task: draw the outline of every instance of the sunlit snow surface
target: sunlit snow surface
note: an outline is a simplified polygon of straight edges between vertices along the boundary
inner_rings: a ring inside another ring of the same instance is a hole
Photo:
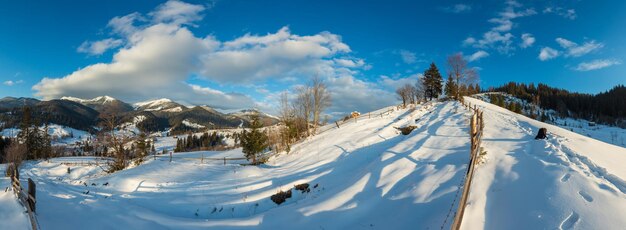
[[[347,123],[293,146],[291,153],[278,155],[263,166],[241,166],[245,161],[224,162],[216,159],[243,156],[240,149],[223,152],[174,153],[173,162],[169,163],[169,155],[149,159],[142,165],[112,174],[105,174],[99,166],[72,166],[69,175],[63,162],[97,160],[92,158],[56,158],[49,161],[27,162],[22,169],[22,178],[32,177],[38,184],[38,216],[41,226],[46,229],[282,229],[442,229],[449,229],[457,204],[453,203],[467,168],[469,147],[468,126],[469,113],[456,102],[438,102],[419,106],[416,110],[402,109],[383,117],[379,116]],[[489,160],[477,167],[463,229],[618,229],[626,224],[622,214],[626,212],[625,177],[626,149],[591,139],[557,127],[534,121],[495,106],[467,98],[484,109],[486,126],[483,144]],[[280,190],[285,191],[300,183],[311,183],[311,193],[303,193],[293,190],[293,197],[278,206],[268,198]],[[550,133],[548,140],[533,140],[537,127],[547,127]],[[417,129],[407,136],[400,135],[395,127],[417,125]],[[156,143],[164,146],[176,139],[169,138]],[[373,114],[390,109],[385,108]]]

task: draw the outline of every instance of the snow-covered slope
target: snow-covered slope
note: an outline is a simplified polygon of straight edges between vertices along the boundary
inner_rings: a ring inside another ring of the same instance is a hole
[[[517,103],[522,106],[521,112],[526,115],[533,114],[539,121],[541,118],[541,114],[545,113],[545,122],[567,129],[573,132],[581,134],[601,141],[623,147],[626,147],[626,130],[618,127],[599,124],[582,119],[576,119],[568,117],[562,117],[558,116],[557,112],[553,110],[545,110],[536,105],[532,104],[508,94],[497,92],[492,92],[488,93],[483,93],[471,96],[486,102],[490,102],[489,94],[501,95],[507,104],[512,102]]]
[[[451,221],[450,211],[465,173],[468,156],[467,114],[456,103],[438,103],[413,110],[408,109],[397,111],[383,118],[377,117],[343,125],[339,128],[315,136],[301,144],[295,145],[291,153],[274,158],[265,166],[240,166],[239,162],[205,161],[201,165],[199,157],[242,156],[241,151],[182,153],[174,156],[197,157],[196,159],[175,158],[171,164],[166,157],[155,160],[149,159],[143,165],[106,176],[90,173],[83,177],[76,174],[84,170],[79,166],[72,167],[72,179],[67,179],[66,167],[55,161],[26,164],[22,172],[24,178],[32,177],[39,183],[38,212],[40,225],[53,229],[77,229],[87,227],[94,229],[107,229],[122,226],[135,229],[202,229],[206,228],[227,229],[253,228],[258,229],[345,229],[362,228],[381,229],[448,228]],[[285,191],[300,183],[310,183],[311,193],[303,193],[293,190],[293,197],[278,206],[268,198],[280,190]],[[416,124],[419,128],[408,136],[400,135],[394,126]],[[91,172],[92,168],[85,168],[85,172]]]
[[[10,178],[6,177],[0,177],[0,188],[2,188],[2,191],[0,191],[0,229],[30,229],[31,227],[27,214],[25,213],[26,209],[20,205],[14,193],[11,189],[11,182]],[[5,169],[4,165],[0,165],[0,170],[3,174]]]
[[[102,104],[110,103],[117,100],[115,98],[107,96],[101,96],[91,99],[84,99],[73,97],[62,97],[61,100],[67,100],[72,101],[83,104],[93,104],[97,103]]]
[[[48,124],[48,134],[50,135],[51,139],[53,145],[57,145],[74,144],[75,142],[87,140],[95,137],[88,132],[60,125],[54,124]],[[21,129],[15,128],[8,128],[0,131],[0,136],[9,137],[16,137],[19,133]],[[39,128],[44,128],[44,125]]]
[[[152,101],[139,102],[132,105],[138,110],[147,111],[173,112],[180,112],[187,108],[186,107],[171,100],[170,99],[162,98],[163,99],[151,100]]]
[[[243,161],[223,162],[221,157],[242,157],[241,149],[219,152],[175,153],[171,164],[168,155],[147,159],[144,164],[109,175],[104,174],[99,166],[72,166],[69,175],[63,161],[95,160],[88,158],[58,158],[47,161],[23,163],[22,178],[32,177],[38,184],[38,215],[40,226],[49,229],[114,229],[120,226],[132,229],[440,229],[449,229],[456,209],[469,157],[468,112],[458,102],[434,102],[411,109],[397,110],[383,117],[377,116],[345,123],[292,146],[292,152],[271,158],[268,164],[259,166],[242,166]],[[485,133],[483,145],[489,159],[477,167],[463,225],[464,229],[617,229],[626,225],[623,215],[626,211],[626,167],[626,149],[605,143],[550,125],[529,119],[493,105],[467,98],[485,110]],[[292,197],[278,206],[269,197],[279,191],[286,191],[301,183],[310,183],[310,193],[292,190]],[[538,127],[547,127],[550,133],[549,140],[533,140]],[[393,127],[418,126],[410,135],[403,136]]]
[[[488,162],[477,168],[463,224],[463,229],[620,229],[626,226],[626,166],[626,149],[571,132],[556,126],[543,123],[514,113],[503,108],[467,97],[466,101],[476,104],[484,111],[485,127],[482,145],[487,152]],[[542,127],[548,128],[549,136],[548,140],[534,140],[537,130]]]

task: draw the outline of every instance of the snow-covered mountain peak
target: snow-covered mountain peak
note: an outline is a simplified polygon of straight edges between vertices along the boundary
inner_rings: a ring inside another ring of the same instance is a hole
[[[181,112],[186,109],[186,107],[178,103],[166,98],[162,98],[160,99],[147,101],[135,103],[134,106],[135,109],[145,111],[152,111],[173,112]]]
[[[83,104],[89,104],[98,103],[103,104],[110,103],[116,101],[117,101],[117,99],[109,96],[104,95],[106,96],[102,96],[96,97],[92,99],[84,99],[75,97],[67,96],[61,97],[61,100],[64,100],[71,101]]]

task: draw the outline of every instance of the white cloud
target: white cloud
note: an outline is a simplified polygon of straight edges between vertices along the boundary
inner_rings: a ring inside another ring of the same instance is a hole
[[[593,40],[586,42],[581,45],[579,45],[576,43],[563,38],[558,37],[560,38],[556,38],[556,40],[562,48],[566,49],[566,56],[580,57],[593,51],[596,50],[600,49],[604,47],[604,44],[600,43],[597,42]]]
[[[542,48],[538,57],[541,61],[544,61],[549,60],[555,58],[560,55],[560,52],[557,50],[553,49],[549,47],[546,47]]]
[[[485,51],[481,50],[480,50],[467,57],[467,58],[469,62],[472,62],[478,60],[482,58],[490,56],[489,55],[489,53]]]
[[[152,18],[155,23],[166,23],[178,25],[186,24],[190,24],[195,21],[201,20],[202,16],[201,14],[206,8],[205,6],[192,4],[187,3],[176,0],[169,0],[169,1],[157,7],[157,9],[149,14]]]
[[[399,53],[404,63],[409,64],[415,63],[417,61],[417,57],[415,53],[407,50],[400,50]]]
[[[123,41],[121,39],[117,39],[107,38],[109,39],[105,39],[98,41],[86,41],[81,44],[77,49],[77,51],[82,53],[86,53],[90,55],[100,55],[110,49],[116,48],[122,45]]]
[[[475,44],[477,41],[474,37],[469,37],[465,39],[462,43],[464,46],[471,45]]]
[[[342,42],[340,36],[328,32],[324,32],[310,36],[303,36],[292,34],[287,27],[283,27],[277,33],[260,36],[247,34],[232,41],[225,42],[215,50],[203,55],[202,60],[201,75],[208,79],[223,83],[250,83],[256,81],[273,78],[281,78],[289,76],[308,76],[347,66],[337,66],[332,59],[350,52],[349,46]],[[337,64],[348,64],[345,60]],[[354,63],[362,66],[365,63]]]
[[[512,40],[516,37],[510,32],[516,24],[512,21],[517,18],[531,16],[537,13],[533,8],[517,9],[523,6],[515,1],[507,1],[504,9],[498,13],[498,17],[489,19],[488,22],[495,24],[489,31],[483,33],[482,38],[478,39],[471,37],[466,38],[463,42],[464,45],[471,45],[475,48],[485,49],[492,48],[503,54],[507,54],[515,49],[512,45]]]
[[[564,18],[568,19],[573,20],[577,18],[577,15],[575,9],[567,9],[560,7],[546,7],[543,11],[544,14],[548,14],[553,13]]]
[[[578,65],[575,69],[575,70],[580,71],[587,71],[600,69],[608,67],[615,65],[620,65],[621,61],[614,59],[597,59],[589,62],[583,62]]]
[[[138,29],[134,24],[138,21],[143,21],[147,20],[139,13],[135,12],[133,13],[119,17],[120,16],[115,17],[109,21],[107,26],[112,29],[113,32],[120,35],[127,36],[134,34]]]
[[[4,81],[3,84],[7,86],[13,86],[17,84],[20,84],[24,82],[23,80],[19,80],[15,81],[11,80],[6,80],[8,81]]]
[[[525,33],[521,35],[522,40],[522,44],[521,42],[520,47],[525,48],[531,47],[534,43],[535,41],[535,37],[531,36],[533,35],[529,33]]]
[[[334,59],[336,65],[344,67],[353,68],[364,67],[365,65],[365,63],[363,59],[354,59],[340,58],[336,58],[338,59]]]
[[[305,82],[309,76],[318,75],[326,80],[333,97],[333,106],[329,111],[342,112],[355,110],[366,111],[379,108],[397,102],[395,95],[377,84],[356,78],[360,70],[372,68],[362,59],[350,56],[350,47],[341,41],[341,36],[327,32],[322,32],[308,36],[292,34],[288,27],[284,27],[276,32],[263,35],[255,35],[247,34],[229,41],[221,41],[212,36],[198,37],[185,27],[198,20],[202,13],[199,7],[191,7],[183,4],[180,11],[171,8],[182,3],[176,1],[163,4],[145,18],[141,14],[135,13],[112,19],[107,26],[113,31],[113,35],[121,36],[124,43],[113,56],[110,62],[89,65],[65,76],[57,78],[46,77],[33,87],[37,96],[49,99],[70,96],[90,98],[106,94],[131,102],[164,97],[190,104],[205,104],[223,109],[232,109],[259,106],[266,109],[272,102],[265,101],[257,102],[245,94],[221,91],[210,85],[216,83],[221,85],[266,84],[270,81],[292,81],[291,85]],[[206,84],[198,83],[191,84],[187,82],[192,77],[207,80]],[[274,95],[270,91],[266,95]]]
[[[453,13],[462,13],[471,11],[472,9],[471,5],[465,4],[454,4],[456,5],[446,7],[442,7],[443,11]]]
[[[378,84],[384,87],[389,90],[394,91],[398,88],[399,88],[407,84],[415,85],[419,79],[423,76],[421,73],[417,73],[405,77],[395,78],[390,77],[385,75],[381,75],[378,81]]]

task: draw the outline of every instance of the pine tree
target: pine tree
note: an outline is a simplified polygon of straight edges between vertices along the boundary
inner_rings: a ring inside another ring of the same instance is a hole
[[[431,100],[438,97],[442,92],[442,81],[443,81],[440,73],[434,62],[430,64],[430,67],[424,73],[424,77],[422,78],[424,89],[425,98],[429,98]]]
[[[252,164],[257,164],[257,155],[263,151],[268,147],[268,138],[266,134],[259,129],[263,127],[258,115],[252,115],[252,121],[250,126],[251,130],[249,131],[243,131],[240,139],[241,145],[243,148],[243,152],[247,159],[252,160]]]
[[[456,90],[457,88],[453,79],[451,76],[449,76],[446,82],[445,87],[445,93],[447,97],[451,98],[455,96],[456,94]]]

